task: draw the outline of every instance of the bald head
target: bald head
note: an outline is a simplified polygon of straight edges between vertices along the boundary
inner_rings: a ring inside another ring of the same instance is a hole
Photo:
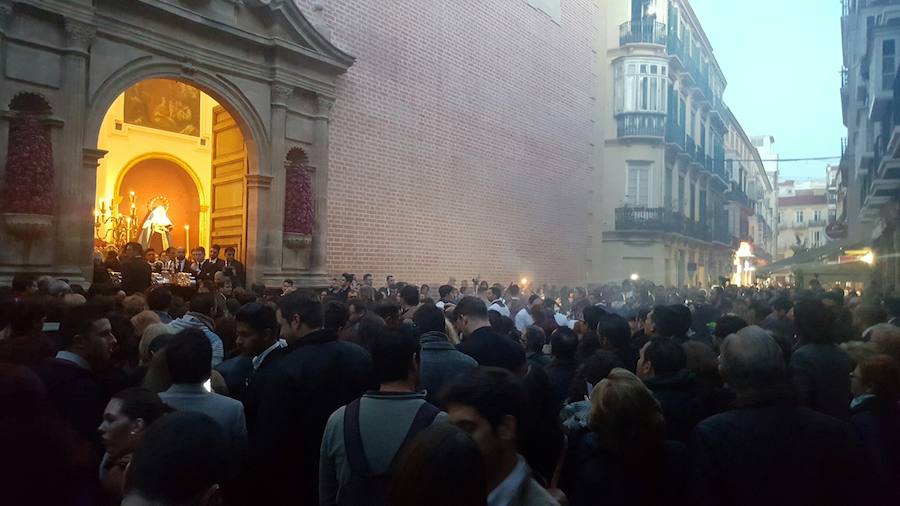
[[[738,392],[745,391],[766,389],[785,380],[785,365],[782,350],[768,332],[757,326],[749,326],[727,337],[721,345],[721,358],[720,369],[729,384]]]

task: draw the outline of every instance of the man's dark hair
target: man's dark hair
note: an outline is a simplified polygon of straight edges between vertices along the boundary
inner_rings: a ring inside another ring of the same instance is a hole
[[[687,363],[687,358],[683,348],[678,342],[670,338],[661,338],[657,337],[650,340],[646,346],[644,353],[644,359],[652,364],[655,375],[661,377],[668,377],[673,375],[685,368]]]
[[[363,277],[364,281],[365,279],[373,277],[372,276],[372,274],[368,273],[364,274]]]
[[[59,332],[60,336],[60,345],[62,349],[67,350],[73,346],[75,336],[88,334],[96,321],[107,318],[106,312],[104,311],[103,307],[95,303],[89,303],[71,309],[64,315],[60,324]]]
[[[830,300],[834,302],[838,306],[843,306],[844,302],[844,298],[843,294],[832,291],[828,291],[822,295],[822,300]]]
[[[125,246],[125,250],[131,249],[132,252],[136,255],[143,255],[144,251],[143,252],[143,247],[140,243],[134,242],[128,242]]]
[[[794,317],[794,326],[796,334],[803,344],[812,343],[832,343],[832,333],[833,313],[827,310],[823,303],[819,300],[811,299],[799,300],[793,307]]]
[[[373,366],[377,381],[381,383],[404,380],[408,377],[410,370],[410,363],[413,358],[417,359],[421,349],[419,341],[412,332],[393,331],[382,327],[372,343],[371,351]]]
[[[253,302],[243,305],[237,311],[235,315],[235,321],[246,324],[259,334],[264,334],[266,330],[270,330],[273,338],[277,338],[279,329],[279,325],[276,316],[275,310],[271,307],[267,305]]]
[[[656,329],[656,334],[663,337],[672,337],[679,335],[678,332],[682,325],[681,316],[670,306],[659,305],[654,307],[651,315],[651,319]]]
[[[500,299],[502,295],[502,290],[500,287],[496,286],[492,286],[490,289],[494,300]]]
[[[513,374],[505,369],[494,367],[479,367],[466,374],[459,376],[446,387],[441,396],[443,406],[457,405],[466,406],[474,409],[496,429],[506,415],[511,416],[517,420],[520,427],[528,408],[528,395],[524,386],[518,382]]]
[[[896,317],[896,316],[900,316],[900,297],[886,297],[883,302],[883,306],[888,315]]]
[[[575,355],[578,345],[578,337],[576,333],[568,327],[558,327],[551,335],[551,347],[553,356],[557,359],[562,360],[571,361],[575,359]]]
[[[717,338],[723,339],[732,334],[748,326],[748,324],[745,320],[738,316],[729,314],[723,316],[716,322],[716,326],[714,334]]]
[[[172,341],[166,348],[166,361],[171,379],[174,384],[194,384],[201,383],[209,379],[211,371],[212,349],[210,341],[202,331],[195,329],[186,329],[177,333]]]
[[[323,317],[323,328],[330,329],[337,331],[346,326],[349,319],[349,306],[338,300],[329,300],[324,304]]]
[[[315,329],[319,328],[323,326],[323,309],[321,301],[313,294],[302,290],[298,290],[281,297],[278,301],[278,308],[285,320],[291,321],[295,316],[299,316],[300,321],[310,328]]]
[[[196,251],[199,251],[204,253],[204,257],[206,252],[206,251],[204,247],[202,246],[197,246],[191,250],[191,254],[192,253]]]
[[[376,314],[383,319],[395,318],[399,317],[400,312],[402,308],[397,303],[387,300],[381,302],[376,306],[375,311]]]
[[[150,310],[157,311],[167,311],[171,304],[172,298],[172,294],[170,290],[163,286],[157,286],[150,290],[147,295],[147,303]]]
[[[416,286],[412,285],[406,285],[401,289],[399,293],[399,297],[408,305],[413,306],[419,304],[420,295],[419,290]]]
[[[534,293],[528,297],[528,304],[531,305],[535,300],[540,299],[540,295]]]
[[[513,284],[508,287],[508,292],[510,296],[511,297],[515,297],[519,296],[520,292],[520,288],[517,284]]]
[[[221,251],[221,246],[218,244],[213,244],[210,249],[212,252],[212,250]]]
[[[414,323],[418,330],[423,333],[428,332],[439,332],[444,333],[446,330],[445,318],[442,310],[431,304],[425,304],[416,311],[413,316]]]
[[[440,298],[444,298],[448,296],[452,293],[453,287],[450,285],[441,285],[438,289],[438,293]]]
[[[597,333],[602,338],[606,340],[608,348],[619,350],[625,350],[630,348],[631,344],[631,334],[630,327],[627,320],[616,314],[607,314],[600,317],[598,321]]]
[[[229,252],[236,253],[236,248],[231,246],[229,246],[224,249],[224,253],[226,254]]]
[[[539,353],[543,353],[543,348],[547,343],[546,334],[542,328],[534,325],[531,325],[525,328],[524,339],[526,343],[526,348],[528,352]]]
[[[471,296],[464,296],[455,307],[453,313],[454,320],[457,320],[463,316],[473,317],[481,319],[488,319],[488,311],[484,301],[479,298]]]
[[[191,312],[199,313],[203,315],[211,316],[215,307],[215,299],[213,293],[196,293],[190,300],[189,306]]]
[[[37,279],[35,275],[24,273],[18,273],[13,276],[12,280],[11,287],[14,292],[25,292],[32,283],[36,283]]]
[[[283,284],[287,284],[290,286],[294,286],[294,281],[291,279],[285,279],[284,281],[283,279]]]
[[[495,310],[488,310],[488,317],[490,325],[494,332],[501,335],[509,335],[510,331],[515,330],[515,324],[511,319],[501,314]]]
[[[600,317],[608,313],[598,306],[590,305],[583,309],[583,319],[590,330],[596,332]]]
[[[777,297],[771,302],[771,306],[774,311],[783,311],[788,312],[793,306],[793,304],[789,298],[785,297]]]
[[[682,304],[675,304],[670,306],[673,311],[678,315],[678,327],[677,325],[675,336],[683,337],[686,336],[691,327],[693,317],[690,309],[686,306]]]
[[[231,477],[233,463],[230,445],[220,424],[205,414],[190,412],[174,412],[166,415],[150,425],[133,455],[126,477],[125,496],[134,495],[159,504],[188,504],[215,484],[221,484]]]

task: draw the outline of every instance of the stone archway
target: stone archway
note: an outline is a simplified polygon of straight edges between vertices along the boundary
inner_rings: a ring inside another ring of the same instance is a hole
[[[317,213],[322,217],[311,240],[315,261],[299,275],[291,276],[300,284],[315,285],[326,280],[324,254],[328,159],[328,120],[336,91],[336,79],[353,64],[353,57],[338,49],[312,25],[295,2],[232,1],[180,2],[176,10],[169,1],[97,2],[77,6],[71,2],[37,2],[30,0],[11,0],[14,7],[3,12],[9,30],[0,33],[0,53],[34,63],[17,68],[14,77],[0,76],[0,99],[7,100],[19,92],[42,93],[54,112],[48,121],[51,126],[54,158],[53,226],[39,247],[47,259],[38,266],[21,257],[0,257],[0,283],[25,270],[66,278],[73,282],[89,282],[92,274],[93,216],[97,162],[105,154],[96,148],[100,127],[106,110],[119,94],[139,81],[163,77],[191,84],[216,99],[233,116],[247,144],[246,195],[247,217],[246,258],[248,278],[278,285],[283,276],[285,247],[283,229],[285,179],[284,160],[291,147],[302,146],[317,169],[313,186],[317,189]],[[5,137],[9,118],[0,117],[0,137]],[[0,226],[0,242],[11,240],[9,231]],[[44,29],[28,31],[28,27],[40,25]],[[0,140],[0,156],[6,152]]]

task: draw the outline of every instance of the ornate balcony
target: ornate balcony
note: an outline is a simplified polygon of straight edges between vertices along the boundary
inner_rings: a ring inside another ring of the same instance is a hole
[[[658,113],[638,112],[627,112],[616,115],[617,127],[617,134],[619,138],[647,138],[660,139],[666,136],[666,115]]]
[[[653,21],[642,20],[636,21],[629,21],[620,25],[620,46],[632,44],[650,44],[664,46],[667,44],[667,32],[665,24]]]
[[[624,207],[615,209],[615,230],[619,232],[652,232],[678,234],[684,236],[707,242],[711,241],[711,232],[709,227],[705,224],[698,222],[679,213],[675,213],[664,208]]]

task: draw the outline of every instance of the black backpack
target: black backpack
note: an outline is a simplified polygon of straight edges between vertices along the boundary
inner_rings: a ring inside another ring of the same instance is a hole
[[[421,405],[404,439],[392,460],[388,470],[381,474],[373,473],[365,456],[359,425],[359,416],[360,398],[347,405],[344,414],[344,442],[347,459],[351,469],[351,480],[340,488],[338,506],[387,506],[387,493],[392,474],[401,453],[405,446],[422,430],[431,425],[441,410],[426,401]]]

